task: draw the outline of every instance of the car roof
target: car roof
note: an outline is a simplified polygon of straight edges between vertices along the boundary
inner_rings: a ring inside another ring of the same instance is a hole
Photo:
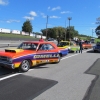
[[[39,41],[25,41],[22,43],[33,43],[42,44],[46,43],[47,45],[48,43],[54,46],[55,48],[56,46],[56,44],[54,42],[44,41],[43,42]]]
[[[24,41],[24,43],[51,43],[53,42],[45,41]]]

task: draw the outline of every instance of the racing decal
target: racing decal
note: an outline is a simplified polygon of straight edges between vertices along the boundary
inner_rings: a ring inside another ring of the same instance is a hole
[[[37,54],[39,55],[34,55],[35,60],[36,59],[39,58],[56,58],[60,55],[58,54]]]

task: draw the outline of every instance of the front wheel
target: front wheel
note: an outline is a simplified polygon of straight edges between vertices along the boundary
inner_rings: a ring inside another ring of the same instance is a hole
[[[27,72],[30,68],[30,64],[28,60],[24,60],[21,64],[19,70],[23,72]]]

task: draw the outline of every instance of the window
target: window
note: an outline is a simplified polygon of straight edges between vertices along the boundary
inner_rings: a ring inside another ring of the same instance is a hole
[[[47,44],[48,51],[49,50],[55,49],[54,48],[51,44]]]
[[[22,44],[18,46],[18,49],[31,50],[36,50],[36,49],[38,45],[37,43],[22,43]]]
[[[42,44],[39,46],[39,50],[51,50],[55,48],[50,44]]]

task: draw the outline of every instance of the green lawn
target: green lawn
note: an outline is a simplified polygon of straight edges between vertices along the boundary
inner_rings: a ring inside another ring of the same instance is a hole
[[[100,42],[100,39],[95,39],[95,43]]]
[[[0,40],[7,39],[7,38],[13,40],[15,39],[20,40],[27,40],[25,39],[30,40],[39,40],[37,38],[30,36],[26,36],[18,34],[5,33],[0,33]]]
[[[0,36],[3,37],[11,37],[16,38],[14,37],[23,38],[33,38],[33,37],[21,35],[20,34],[16,34],[6,33],[0,33]]]

